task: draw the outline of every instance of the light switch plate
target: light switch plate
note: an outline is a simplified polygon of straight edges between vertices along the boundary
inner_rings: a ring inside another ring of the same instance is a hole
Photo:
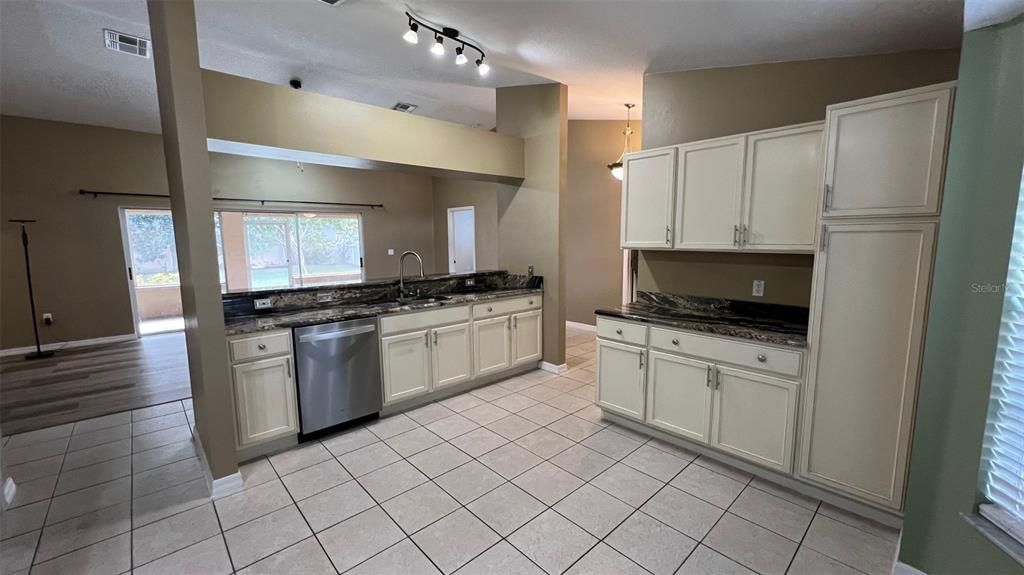
[[[752,296],[763,297],[764,293],[765,284],[764,280],[753,280]]]
[[[316,295],[316,299],[317,303],[325,303],[333,301],[334,298],[332,293],[328,292],[318,292]]]
[[[387,251],[389,256],[393,256],[395,255],[395,251],[393,248],[389,248]]]
[[[269,309],[272,307],[272,300],[269,298],[263,298],[259,299],[254,299],[254,306],[256,310]]]

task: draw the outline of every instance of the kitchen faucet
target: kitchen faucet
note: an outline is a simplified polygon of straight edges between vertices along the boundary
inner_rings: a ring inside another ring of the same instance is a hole
[[[419,264],[419,277],[424,278],[423,262],[419,254],[414,251],[406,251],[401,254],[400,261],[400,286],[399,297],[406,297],[406,294],[404,286],[404,261],[407,256],[411,255],[415,257]]]

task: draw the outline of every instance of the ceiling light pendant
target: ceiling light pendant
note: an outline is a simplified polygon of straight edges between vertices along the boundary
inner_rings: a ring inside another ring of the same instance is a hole
[[[483,77],[488,75],[490,68],[488,64],[483,61],[483,57],[482,57],[475,62],[478,68],[479,75]]]
[[[630,137],[633,131],[630,125],[630,111],[636,104],[626,103],[627,115],[626,126],[623,132],[624,136],[624,147],[623,152],[620,156],[617,161],[609,164],[607,166],[613,176],[620,181],[624,178],[624,174],[623,159],[625,154],[630,153]]]
[[[468,60],[464,53],[464,47],[461,46],[456,48],[456,53],[455,64],[460,66],[466,64]]]
[[[443,43],[443,38],[439,35],[435,35],[435,44],[430,48],[431,53],[437,56],[443,56],[445,53],[445,49]]]
[[[418,24],[414,22],[410,21],[409,26],[409,30],[404,33],[403,38],[407,43],[414,44],[418,44]]]

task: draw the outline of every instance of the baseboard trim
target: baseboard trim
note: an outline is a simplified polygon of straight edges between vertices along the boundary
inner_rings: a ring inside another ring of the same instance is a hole
[[[138,339],[135,334],[125,334],[123,335],[113,336],[44,344],[40,347],[45,351],[57,351],[67,349],[130,341]],[[35,350],[35,346],[25,346],[27,347],[9,348],[0,350],[0,357],[6,357],[16,355],[23,355]]]
[[[541,370],[556,374],[560,374],[564,373],[568,370],[568,366],[564,363],[560,365],[556,365],[545,361],[542,361],[539,366]]]
[[[584,331],[592,332],[596,332],[596,325],[592,325],[584,323],[572,321],[566,321],[566,327],[570,327]]]
[[[239,471],[237,471],[231,475],[212,480],[210,488],[212,498],[216,499],[225,495],[238,491],[244,484],[243,480]]]
[[[13,478],[8,477],[4,482],[3,487],[3,506],[5,509],[10,506],[14,499],[15,498],[17,486]]]
[[[897,561],[894,565],[892,573],[895,575],[926,575],[928,574],[914,567],[909,565],[902,562]]]

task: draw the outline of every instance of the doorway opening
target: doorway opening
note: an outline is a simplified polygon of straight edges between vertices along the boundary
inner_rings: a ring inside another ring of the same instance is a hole
[[[121,209],[122,232],[128,265],[128,275],[136,332],[139,336],[174,331],[180,331],[184,329],[177,256],[175,246],[171,211],[166,209]]]
[[[470,273],[476,271],[475,242],[475,210],[473,206],[448,208],[448,253],[449,273]]]

